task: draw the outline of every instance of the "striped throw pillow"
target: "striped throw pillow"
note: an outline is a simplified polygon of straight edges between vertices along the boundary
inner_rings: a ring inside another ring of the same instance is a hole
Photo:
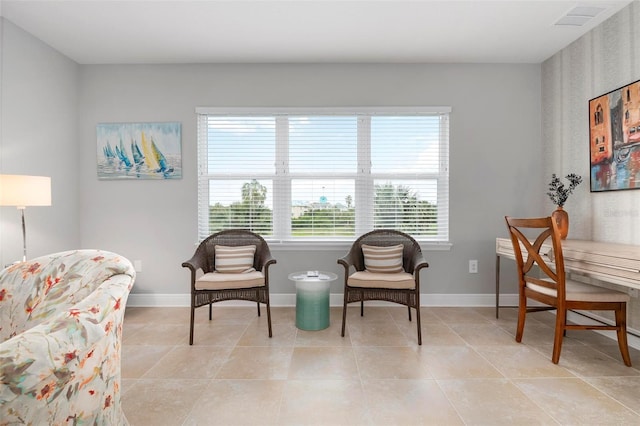
[[[215,251],[215,270],[220,273],[247,273],[255,271],[253,267],[255,253],[256,249],[256,245],[238,246],[226,246],[216,245],[214,249]]]
[[[393,246],[372,246],[363,244],[362,249],[364,257],[365,268],[370,272],[383,273],[396,273],[403,272],[403,250],[404,246],[401,244]]]

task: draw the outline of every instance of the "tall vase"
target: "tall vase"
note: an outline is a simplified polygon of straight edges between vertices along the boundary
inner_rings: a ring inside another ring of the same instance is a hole
[[[558,206],[556,210],[550,215],[556,222],[560,235],[561,239],[566,239],[568,234],[569,226],[569,220],[568,213],[564,210],[562,206]]]

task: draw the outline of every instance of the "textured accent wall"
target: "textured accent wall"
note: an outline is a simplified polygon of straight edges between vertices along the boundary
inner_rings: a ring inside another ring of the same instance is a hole
[[[588,100],[640,79],[640,2],[634,2],[572,44],[545,61],[542,66],[542,96],[543,178],[548,181],[552,173],[564,175],[574,172],[583,176],[584,182],[569,199],[565,207],[570,215],[570,225],[569,238],[590,239],[601,241],[640,245],[640,190],[631,190],[593,193],[589,192],[589,139]],[[636,298],[630,303],[629,326],[640,331],[640,301]]]

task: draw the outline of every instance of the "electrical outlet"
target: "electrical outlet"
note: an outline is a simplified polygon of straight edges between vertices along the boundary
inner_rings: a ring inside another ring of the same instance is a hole
[[[629,288],[629,295],[634,298],[638,298],[638,296],[639,290],[636,288]]]
[[[469,273],[478,273],[478,261],[476,260],[469,260]]]
[[[136,272],[142,272],[142,261],[140,260],[134,260],[134,268]]]

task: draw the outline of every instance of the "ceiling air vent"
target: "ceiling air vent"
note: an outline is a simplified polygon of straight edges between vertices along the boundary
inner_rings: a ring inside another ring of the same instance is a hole
[[[606,9],[599,7],[594,7],[578,6],[571,10],[563,17],[558,20],[555,24],[557,26],[581,26],[585,24],[594,17]]]

